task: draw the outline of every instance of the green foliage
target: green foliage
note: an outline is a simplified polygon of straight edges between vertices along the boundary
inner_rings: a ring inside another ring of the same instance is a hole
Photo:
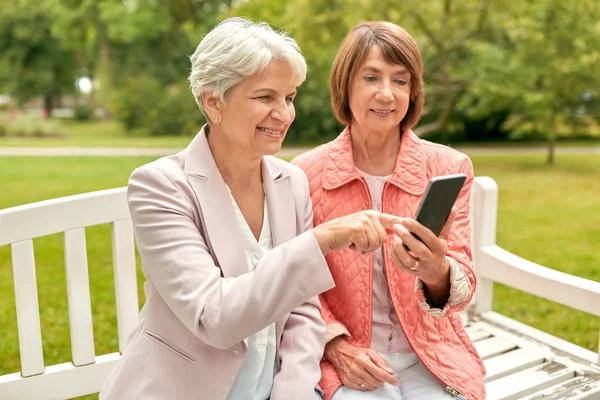
[[[204,120],[201,113],[188,89],[187,84],[171,85],[165,88],[158,79],[148,74],[144,74],[128,80],[125,85],[117,93],[114,104],[117,118],[123,122],[125,129],[129,131],[136,128],[146,128],[149,134],[154,136],[173,135],[191,135],[196,133]]]
[[[342,39],[353,26],[364,20],[388,20],[406,28],[416,39],[422,51],[427,99],[425,113],[416,131],[421,135],[443,141],[520,139],[530,137],[546,138],[593,135],[600,119],[600,50],[595,43],[600,35],[600,1],[545,0],[518,2],[511,0],[406,0],[399,3],[391,0],[290,0],[285,2],[216,0],[173,0],[168,2],[151,0],[25,0],[7,2],[0,10],[0,92],[13,94],[20,102],[42,93],[49,108],[64,94],[72,92],[75,77],[90,76],[95,83],[91,107],[100,107],[126,121],[126,125],[148,128],[150,133],[184,131],[187,124],[166,122],[160,127],[151,126],[160,118],[146,110],[143,99],[123,99],[127,94],[124,88],[139,88],[131,92],[132,97],[157,90],[163,93],[153,106],[169,113],[184,113],[175,106],[176,97],[167,93],[184,84],[190,68],[188,57],[206,32],[227,16],[240,15],[267,22],[290,33],[299,42],[308,63],[308,76],[296,100],[297,117],[290,133],[292,143],[313,143],[333,138],[341,128],[331,112],[329,97],[329,69]],[[154,79],[153,88],[139,89],[140,75]],[[180,95],[181,104],[194,103]]]
[[[469,79],[469,89],[461,99],[458,107],[471,116],[479,117],[489,114],[490,110],[506,108],[511,110],[515,136],[536,132],[549,137],[557,134],[556,124],[568,125],[573,128],[577,125],[586,124],[586,102],[583,95],[587,92],[596,97],[600,94],[597,89],[600,84],[600,50],[594,44],[600,34],[600,3],[594,0],[585,0],[574,2],[559,0],[541,0],[543,1],[515,3],[505,10],[496,4],[492,5],[496,27],[503,34],[500,39],[484,41],[468,41],[466,47],[471,58],[480,62],[477,66],[469,70],[458,70],[463,79]],[[571,129],[563,133],[569,136],[575,129]],[[518,120],[519,124],[514,124],[514,119]]]
[[[78,102],[74,108],[74,118],[79,121],[85,121],[92,120],[94,117],[94,110],[89,104],[82,102]]]
[[[52,25],[57,16],[55,2],[46,0],[23,0],[6,2],[0,9],[0,66],[3,71],[0,75],[0,83],[3,83],[4,91],[10,94],[19,102],[25,102],[33,97],[41,95],[45,98],[47,111],[50,111],[54,104],[62,94],[74,92],[74,78],[77,65],[73,52],[64,46],[62,42],[52,35]]]
[[[590,118],[599,119],[591,103],[582,101],[582,95],[589,91],[593,99],[598,98],[600,50],[591,44],[599,37],[600,3],[594,0],[575,2],[564,0],[543,0],[531,2],[465,0],[460,2],[449,0],[422,1],[408,0],[402,2],[363,0],[325,1],[292,0],[284,4],[271,5],[265,0],[254,0],[233,9],[231,14],[248,16],[288,28],[303,50],[309,66],[308,80],[301,89],[296,103],[298,114],[295,125],[304,137],[329,137],[339,129],[329,108],[328,75],[337,47],[351,27],[363,20],[389,20],[407,29],[419,43],[424,61],[427,100],[425,114],[416,132],[446,142],[451,139],[474,140],[505,139],[509,137],[523,137],[539,131],[544,138],[548,131],[557,131],[554,126],[548,127],[548,118],[562,116],[563,134],[570,135],[587,129],[574,129],[578,125],[590,125]]]
[[[156,104],[155,108],[149,109],[148,118],[148,132],[152,135],[156,136],[169,135],[193,135],[197,133],[200,128],[205,122],[205,120],[194,100],[186,85],[173,85],[168,88],[164,94]]]
[[[116,93],[114,104],[116,116],[123,123],[126,130],[147,126],[146,125],[149,113],[163,93],[160,82],[155,78],[147,74],[140,74],[139,76],[130,78]]]

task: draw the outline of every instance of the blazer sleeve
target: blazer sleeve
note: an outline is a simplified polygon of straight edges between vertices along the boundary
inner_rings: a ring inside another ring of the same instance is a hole
[[[281,367],[274,380],[271,396],[271,400],[281,400],[296,399],[300,400],[316,398],[314,391],[320,379],[320,361],[322,357],[325,343],[325,324],[321,316],[321,308],[318,296],[314,296],[292,311],[285,325],[279,351],[281,359]],[[304,194],[301,198],[305,207],[299,211],[304,215],[301,231],[307,232],[313,228],[313,212],[310,198],[307,178],[303,172]]]
[[[317,294],[333,286],[333,280],[312,231],[307,231],[264,255],[253,271],[234,278],[222,277],[193,218],[194,206],[158,168],[150,164],[135,170],[128,184],[128,201],[138,248],[142,261],[144,271],[168,306],[189,330],[202,341],[216,348],[227,349],[279,319]]]

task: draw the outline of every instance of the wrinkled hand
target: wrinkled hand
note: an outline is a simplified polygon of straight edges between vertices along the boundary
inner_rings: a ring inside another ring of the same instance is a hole
[[[325,356],[334,366],[343,384],[352,389],[362,391],[372,390],[383,385],[385,382],[395,386],[400,385],[398,380],[394,375],[394,371],[390,368],[385,360],[374,350],[351,345],[344,337],[338,337],[328,343],[325,349]]]
[[[422,280],[435,303],[445,303],[444,297],[449,295],[449,275],[450,267],[446,255],[448,248],[447,241],[456,212],[454,208],[438,238],[431,230],[411,218],[404,218],[397,224],[393,228],[395,235],[390,246],[390,252],[397,267],[406,272],[416,276]],[[422,242],[415,238],[412,233],[421,238]],[[405,249],[404,244],[410,249]]]
[[[398,217],[381,213],[371,210],[366,210],[334,219],[323,223],[313,229],[313,233],[321,249],[324,254],[331,250],[340,250],[347,248],[366,254],[371,252],[380,247],[385,243],[394,224],[399,223],[402,219]]]

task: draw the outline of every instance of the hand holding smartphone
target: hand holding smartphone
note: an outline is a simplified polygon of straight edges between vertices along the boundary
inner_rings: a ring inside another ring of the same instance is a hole
[[[454,174],[443,176],[433,177],[429,182],[424,195],[419,206],[415,219],[420,223],[429,229],[437,236],[440,234],[452,210],[454,204],[458,197],[466,179],[466,174]],[[408,251],[411,250],[404,244],[404,248]],[[418,236],[412,233],[418,240],[422,241]]]

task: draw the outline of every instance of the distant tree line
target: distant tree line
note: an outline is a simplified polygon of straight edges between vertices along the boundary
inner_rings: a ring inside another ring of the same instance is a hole
[[[81,107],[99,107],[105,109],[109,117],[121,120],[127,129],[144,128],[152,135],[194,134],[203,120],[187,88],[189,57],[204,34],[220,20],[229,16],[240,15],[267,22],[290,33],[300,44],[309,66],[309,73],[296,101],[297,117],[290,135],[295,142],[321,142],[335,136],[340,129],[329,106],[328,74],[333,58],[342,39],[355,24],[364,20],[389,20],[402,26],[415,36],[421,48],[425,64],[426,112],[416,130],[419,134],[442,142],[542,138],[552,145],[559,137],[583,137],[598,134],[600,115],[600,2],[596,0],[433,0],[425,2],[418,0],[290,0],[286,1],[258,0],[237,1],[193,0],[2,0],[0,11],[0,93],[9,94],[20,103],[41,95],[48,113],[66,95],[78,96]],[[84,75],[94,81],[94,90],[88,95],[77,94],[74,81]]]

